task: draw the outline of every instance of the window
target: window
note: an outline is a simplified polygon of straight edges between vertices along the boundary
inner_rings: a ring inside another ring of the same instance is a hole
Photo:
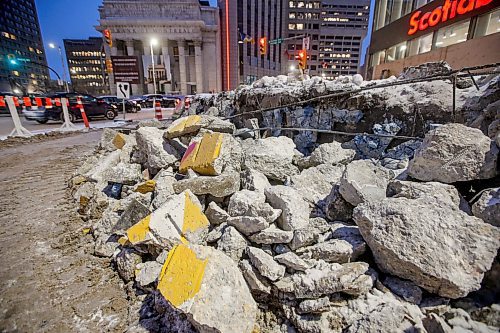
[[[469,28],[470,21],[468,18],[467,20],[459,22],[455,24],[445,27],[441,29],[436,32],[435,44],[433,45],[437,48],[444,47],[455,44],[463,42],[467,40]]]
[[[304,24],[302,23],[298,23],[297,26],[297,30],[303,30],[304,28]]]
[[[432,43],[433,33],[431,33],[414,39],[410,41],[409,42],[409,56],[420,54],[431,51],[432,47]]]
[[[391,62],[397,60],[402,59],[405,57],[406,47],[406,41],[403,42],[398,44],[391,47],[386,51],[386,55],[385,62]]]
[[[479,37],[489,35],[495,33],[500,32],[500,9],[495,11],[494,11],[481,16],[478,19],[474,34],[474,37]]]

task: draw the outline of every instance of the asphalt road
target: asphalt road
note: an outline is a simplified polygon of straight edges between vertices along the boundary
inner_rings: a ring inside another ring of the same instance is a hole
[[[34,121],[28,121],[21,115],[20,117],[22,126],[35,134],[44,132],[48,130],[56,130],[61,127],[62,123],[58,121],[50,121],[45,124],[40,124]],[[147,108],[135,113],[127,113],[125,120],[141,120],[152,119],[156,116],[153,108]],[[0,139],[4,138],[10,134],[14,127],[14,125],[10,116],[2,116],[0,119]],[[113,122],[104,118],[102,119],[92,119],[90,122],[90,127],[94,124],[100,127],[112,126]],[[170,118],[173,112],[173,109],[163,109],[162,114],[163,118]],[[79,120],[74,124],[78,127],[83,128],[83,120]],[[123,120],[123,113],[119,113],[119,114],[115,121]]]

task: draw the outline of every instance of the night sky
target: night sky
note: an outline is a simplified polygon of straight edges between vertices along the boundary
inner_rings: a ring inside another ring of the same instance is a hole
[[[98,32],[93,27],[98,24],[98,13],[97,9],[103,0],[35,0],[38,12],[46,54],[49,66],[53,67],[58,73],[62,74],[62,67],[60,57],[57,51],[48,47],[49,42],[59,45],[63,48],[63,39],[85,39],[92,36],[99,36]],[[217,0],[210,0],[211,5],[215,6]],[[372,0],[372,9],[373,9],[375,0]],[[365,48],[367,43],[365,40]],[[51,76],[55,77],[51,72]],[[68,79],[70,74],[67,74]]]

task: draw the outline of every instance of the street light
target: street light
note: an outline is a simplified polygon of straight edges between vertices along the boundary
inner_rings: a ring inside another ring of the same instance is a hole
[[[289,70],[293,72],[296,68],[294,65],[290,65],[289,69],[291,69]]]
[[[65,83],[66,91],[67,92],[69,92],[69,89],[67,80],[66,75],[66,71],[64,59],[62,52],[62,50],[60,46],[57,46],[61,58],[61,60],[63,71],[63,79]],[[49,43],[49,47],[53,49],[57,48],[56,47],[56,45],[53,43]]]

